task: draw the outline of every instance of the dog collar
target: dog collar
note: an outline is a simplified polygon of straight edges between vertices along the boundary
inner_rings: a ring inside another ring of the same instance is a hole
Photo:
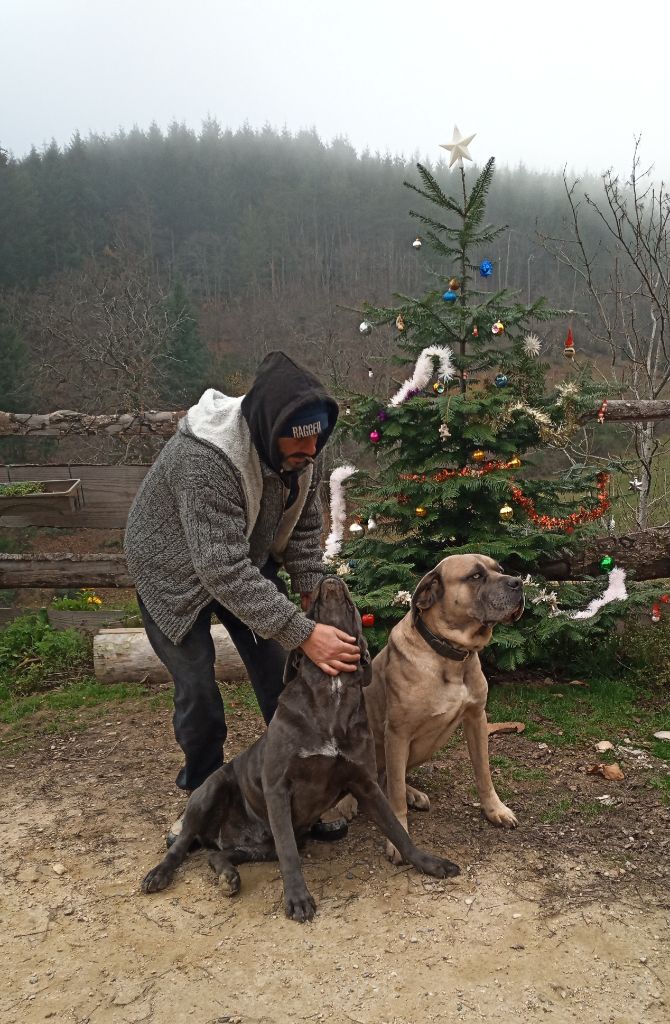
[[[456,661],[464,661],[470,656],[471,652],[460,650],[454,647],[445,640],[437,636],[430,631],[423,621],[419,614],[415,621],[416,628],[421,636],[433,650],[441,656]]]

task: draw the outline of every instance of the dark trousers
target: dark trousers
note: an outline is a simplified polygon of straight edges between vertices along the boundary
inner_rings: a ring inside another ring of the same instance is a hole
[[[215,651],[211,631],[211,618],[213,611],[227,630],[246,668],[262,714],[267,724],[273,717],[282,688],[287,653],[278,642],[257,637],[250,629],[214,599],[202,610],[190,630],[178,646],[165,636],[153,620],[138,595],[138,602],[149,641],[156,654],[169,671],[174,681],[174,709],[173,722],[175,737],[185,756],[185,762],[176,779],[177,787],[189,791],[194,789],[223,764],[223,747],[227,734],[223,701],[214,674]],[[261,571],[285,594],[287,589],[277,576],[275,564],[269,564]]]

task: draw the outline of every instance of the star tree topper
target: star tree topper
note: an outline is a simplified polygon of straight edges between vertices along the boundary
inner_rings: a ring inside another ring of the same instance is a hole
[[[457,126],[454,126],[454,130],[452,139],[450,143],[440,144],[440,148],[444,148],[450,152],[450,157],[449,170],[455,165],[461,169],[463,166],[463,158],[472,161],[472,159],[467,148],[477,134],[475,133],[467,137],[462,136]]]

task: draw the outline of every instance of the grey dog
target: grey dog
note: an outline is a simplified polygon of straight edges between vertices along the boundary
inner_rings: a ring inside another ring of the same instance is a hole
[[[168,885],[196,839],[212,850],[208,861],[232,896],[240,890],[240,877],[235,865],[245,862],[278,859],[283,880],[285,915],[301,923],[312,919],[317,908],[302,873],[298,847],[313,824],[347,792],[354,794],[360,805],[409,863],[420,871],[439,878],[458,875],[458,865],[418,849],[398,821],[376,779],[374,742],[369,728],[362,689],[371,679],[370,658],[358,613],[342,580],[328,576],[316,590],[309,613],[315,621],[333,625],[356,637],[362,658],[355,672],[330,678],[300,651],[293,652],[287,667],[285,688],[267,732],[249,748],[212,774],[191,796],[186,807],[181,834],[162,861],[147,874],[142,883],[144,893],[159,891]]]

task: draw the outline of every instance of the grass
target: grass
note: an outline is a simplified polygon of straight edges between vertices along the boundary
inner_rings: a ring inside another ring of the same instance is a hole
[[[491,688],[488,703],[488,716],[490,721],[516,720],[526,722],[525,736],[530,740],[549,743],[556,747],[576,746],[596,740],[608,739],[614,742],[628,736],[634,742],[651,742],[653,733],[668,724],[667,712],[662,709],[668,700],[665,695],[624,680],[595,679],[590,682],[588,687],[572,687],[565,684],[542,687],[512,684]],[[664,754],[670,760],[670,748]],[[659,746],[664,742],[656,741]]]

